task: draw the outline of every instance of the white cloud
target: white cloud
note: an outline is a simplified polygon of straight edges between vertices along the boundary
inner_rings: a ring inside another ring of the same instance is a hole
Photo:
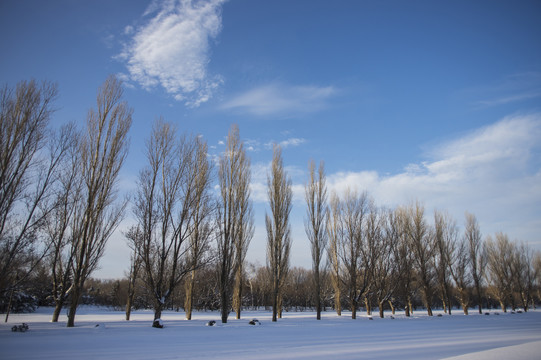
[[[215,38],[221,30],[221,6],[225,0],[208,0],[204,1],[190,0],[166,0],[152,2],[145,12],[144,16],[153,16],[145,25],[135,29],[129,26],[125,28],[125,34],[134,34],[119,58],[125,61],[129,74],[129,79],[138,83],[146,89],[161,86],[178,101],[183,101],[189,106],[197,106],[209,100],[216,89],[222,82],[221,76],[209,74],[208,67],[210,57],[209,40]]]
[[[222,105],[222,109],[231,110],[235,110],[257,116],[282,115],[296,115],[310,113],[320,111],[328,106],[328,101],[337,91],[334,87],[330,86],[325,87],[311,86],[292,86],[274,83],[267,85],[255,88],[238,95],[227,101]]]
[[[394,175],[382,176],[375,171],[343,172],[328,175],[328,183],[331,190],[343,193],[347,187],[361,191],[366,190],[375,198],[377,204],[393,207],[420,199],[426,206],[429,217],[433,209],[448,209],[461,224],[465,210],[476,214],[486,234],[498,231],[507,232],[513,238],[518,238],[541,246],[541,240],[538,236],[541,231],[541,225],[538,219],[541,209],[541,115],[537,115],[508,117],[498,122],[455,140],[440,145],[431,152],[431,160],[421,163],[408,165],[403,172]]]
[[[301,138],[290,138],[277,142],[272,141],[265,143],[265,148],[270,149],[272,149],[274,145],[275,144],[279,145],[282,149],[285,149],[289,147],[294,147],[299,146],[305,143],[307,139]]]

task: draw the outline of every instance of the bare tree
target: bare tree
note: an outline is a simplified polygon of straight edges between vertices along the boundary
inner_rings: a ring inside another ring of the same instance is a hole
[[[450,269],[458,237],[458,230],[455,223],[448,213],[438,211],[434,211],[434,231],[435,261],[435,268],[440,294],[440,298],[442,301],[444,312],[452,313],[451,304],[451,280]]]
[[[134,210],[137,221],[136,230],[130,231],[141,236],[140,255],[142,259],[145,284],[153,296],[154,320],[159,319],[167,301],[186,275],[198,266],[206,248],[199,237],[196,243],[197,249],[193,249],[194,241],[188,240],[194,236],[207,236],[208,229],[202,219],[204,209],[208,208],[210,182],[206,146],[195,137],[185,136],[178,138],[174,127],[160,119],[155,124],[146,148],[148,165],[140,172]],[[139,236],[127,237],[135,244]],[[195,251],[190,259],[187,253]]]
[[[527,244],[523,243],[519,244],[515,243],[515,249],[511,263],[511,269],[513,280],[514,290],[519,300],[521,305],[526,313],[529,309],[529,305],[532,295],[534,283],[535,271],[533,267],[533,251]]]
[[[433,236],[430,232],[430,229],[424,217],[424,207],[418,202],[408,208],[408,237],[409,247],[412,252],[415,265],[417,271],[417,275],[421,288],[423,296],[423,302],[427,310],[428,315],[432,317],[432,302],[434,275],[433,265],[432,261],[434,253],[434,245]]]
[[[56,171],[67,148],[63,142],[49,136],[48,127],[50,117],[53,111],[52,105],[57,96],[57,86],[46,82],[39,85],[34,81],[26,82],[18,83],[14,91],[6,86],[0,89],[0,150],[2,155],[0,159],[0,295],[5,292],[14,291],[27,277],[45,255],[48,249],[48,245],[41,246],[40,234],[48,217],[56,204],[50,200],[51,190],[57,179]]]
[[[457,296],[465,315],[468,315],[469,297],[469,289],[473,280],[471,273],[469,249],[467,238],[463,237],[458,239],[449,264],[450,273],[455,285],[458,294]]]
[[[341,277],[340,246],[343,233],[341,217],[341,205],[339,197],[333,191],[330,201],[330,207],[327,213],[327,230],[329,243],[328,250],[328,261],[330,265],[330,276],[331,282],[334,292],[334,306],[338,316],[341,316]]]
[[[59,181],[55,187],[53,200],[56,205],[52,214],[46,222],[45,235],[50,246],[49,262],[51,270],[52,286],[51,296],[55,304],[55,309],[53,313],[52,322],[57,322],[61,311],[72,289],[72,268],[75,252],[73,237],[75,236],[76,225],[81,214],[82,204],[82,193],[83,185],[80,167],[81,158],[79,148],[79,136],[73,125],[67,125],[62,130],[63,136],[68,143],[67,155],[59,168]]]
[[[487,237],[486,244],[487,266],[488,270],[486,274],[489,282],[489,290],[494,297],[499,301],[502,311],[507,312],[507,307],[511,301],[513,285],[512,272],[512,259],[514,252],[514,246],[509,240],[506,234],[501,233],[497,233],[493,241],[491,237]]]
[[[352,319],[356,319],[356,313],[360,299],[364,296],[369,286],[370,271],[366,271],[366,264],[363,263],[363,253],[365,245],[365,234],[363,229],[368,210],[369,201],[367,193],[364,192],[359,195],[355,192],[353,192],[348,189],[345,194],[342,204],[342,217],[343,235],[341,239],[340,250],[340,260],[344,267],[344,274],[342,278],[344,285],[348,291],[348,297],[350,304],[350,308],[352,315]]]
[[[280,147],[275,145],[273,151],[273,158],[271,166],[271,172],[267,180],[267,190],[271,212],[271,215],[266,214],[265,218],[267,233],[267,258],[272,284],[272,298],[273,314],[272,321],[277,321],[277,317],[281,308],[281,299],[282,291],[289,269],[289,259],[291,243],[289,217],[292,204],[292,197],[291,180],[284,170]]]
[[[249,200],[250,163],[240,139],[238,126],[233,125],[228,135],[226,149],[220,159],[218,177],[220,189],[220,194],[217,212],[217,227],[219,231],[217,238],[217,249],[218,267],[217,272],[220,296],[222,322],[226,324],[232,303],[232,287],[235,274],[237,274],[238,284],[236,295],[239,300],[237,306],[240,306],[241,295],[237,292],[241,290],[242,283],[243,263],[249,242],[253,233],[253,218],[251,204]],[[237,307],[237,316],[240,316],[240,307]]]
[[[244,270],[244,264],[248,248],[254,233],[254,222],[252,204],[250,197],[250,182],[251,178],[250,171],[250,163],[247,157],[244,172],[238,180],[236,191],[237,191],[236,198],[238,208],[237,223],[235,229],[236,233],[234,241],[235,247],[235,256],[234,267],[235,277],[233,289],[233,308],[236,314],[236,319],[240,319],[243,295],[243,286],[245,277]]]
[[[398,262],[394,257],[396,253],[396,249],[400,240],[400,227],[397,216],[395,211],[388,210],[381,213],[381,232],[374,253],[377,256],[372,260],[373,264],[373,280],[375,296],[378,304],[380,318],[384,318],[384,306],[386,302],[390,303],[392,309],[394,309],[392,302],[393,297],[396,295],[399,283]]]
[[[130,260],[130,268],[128,276],[128,286],[126,304],[125,313],[125,317],[128,322],[130,320],[136,289],[137,279],[138,281],[142,265],[142,258],[140,251],[142,248],[142,242],[143,238],[140,229],[136,227],[132,227],[125,236],[129,239],[128,244],[132,249]]]
[[[476,217],[472,214],[466,212],[465,215],[466,220],[465,229],[465,237],[469,246],[470,265],[475,288],[475,292],[479,314],[482,314],[482,294],[481,292],[482,280],[484,276],[484,271],[486,264],[486,257],[485,250],[481,235],[480,229]]]
[[[413,313],[413,298],[415,291],[414,280],[414,256],[410,250],[408,237],[409,215],[408,208],[400,207],[395,210],[395,217],[398,228],[398,235],[399,239],[398,244],[394,247],[393,256],[396,263],[398,276],[396,280],[398,284],[397,291],[397,295],[402,298],[405,305],[405,315],[408,317]]]
[[[188,267],[192,269],[190,275],[185,283],[185,303],[186,319],[191,321],[192,313],[196,272],[199,268],[206,265],[210,259],[208,255],[213,234],[212,222],[214,218],[215,205],[210,191],[212,169],[211,164],[207,159],[207,145],[197,138],[196,143],[197,148],[195,161],[196,167],[196,188],[193,212],[193,229],[189,238]]]
[[[80,219],[75,228],[74,244],[75,254],[73,265],[73,283],[72,300],[69,310],[67,327],[73,327],[76,312],[85,281],[98,265],[98,261],[102,256],[107,242],[122,219],[126,202],[116,205],[118,175],[128,151],[128,132],[131,126],[132,118],[132,111],[122,99],[123,91],[119,80],[112,76],[107,79],[98,92],[97,99],[97,109],[89,111],[87,118],[87,128],[81,139],[81,174],[84,184],[82,200],[83,208]]]
[[[326,180],[323,161],[320,165],[316,176],[315,161],[309,162],[309,180],[305,187],[305,197],[307,205],[307,217],[305,220],[305,230],[311,245],[312,267],[314,282],[314,295],[316,310],[316,318],[320,321],[322,308],[321,302],[322,272],[322,260],[328,240],[326,231],[327,209],[326,199],[327,200]]]

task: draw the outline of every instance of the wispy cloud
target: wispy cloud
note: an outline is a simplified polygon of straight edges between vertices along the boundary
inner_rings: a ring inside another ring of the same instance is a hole
[[[439,146],[431,151],[431,160],[416,164],[410,164],[400,173],[392,175],[380,175],[377,171],[343,172],[328,175],[328,183],[330,188],[338,193],[343,193],[347,187],[359,190],[366,190],[373,196],[378,204],[392,207],[418,200],[423,201],[428,209],[448,209],[461,223],[464,211],[475,212],[487,232],[504,231],[515,237],[541,245],[538,235],[541,231],[541,223],[538,219],[541,209],[541,114],[536,115],[508,117],[496,123]]]
[[[516,103],[538,98],[541,98],[541,73],[535,72],[526,72],[524,73],[518,73],[507,77],[491,85],[470,89],[466,91],[475,94],[474,96],[483,98],[482,100],[478,100],[473,104],[477,108],[485,108],[504,105],[512,103]]]
[[[333,86],[322,87],[318,86],[294,86],[275,83],[270,84],[251,89],[235,96],[222,105],[222,109],[243,112],[257,116],[282,115],[296,115],[310,113],[320,111],[328,106],[328,100],[338,92]]]
[[[128,71],[127,78],[148,89],[160,86],[177,100],[183,101],[189,106],[195,107],[209,100],[222,82],[221,76],[209,74],[208,65],[210,58],[210,49],[209,40],[214,39],[221,30],[221,6],[226,0],[164,0],[151,2],[143,17],[151,17],[144,25],[136,28],[130,26],[126,27],[124,33],[132,37],[118,57],[125,62]]]

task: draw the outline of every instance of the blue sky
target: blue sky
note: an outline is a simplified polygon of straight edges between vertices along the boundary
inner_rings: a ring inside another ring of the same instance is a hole
[[[130,153],[120,180],[123,190],[131,189],[141,165],[142,146],[155,118],[162,116],[186,132],[201,134],[208,142],[212,156],[219,156],[230,125],[237,122],[251,158],[253,174],[252,190],[256,214],[256,232],[248,254],[248,261],[265,263],[265,185],[272,143],[281,143],[285,164],[294,183],[295,200],[292,215],[293,244],[292,266],[310,267],[310,256],[303,224],[304,213],[303,188],[309,159],[325,161],[330,190],[340,192],[348,187],[369,192],[378,205],[392,207],[418,200],[424,203],[430,218],[434,209],[447,209],[461,227],[465,210],[477,215],[484,236],[500,230],[541,250],[541,21],[540,1],[334,1],[256,0],[160,1],[4,0],[0,2],[0,82],[13,86],[19,81],[32,78],[58,82],[60,93],[53,124],[75,121],[83,123],[88,109],[94,106],[96,90],[109,74],[117,74],[125,82],[125,98],[134,110]],[[111,240],[97,276],[120,277],[127,268],[129,255],[120,232]]]

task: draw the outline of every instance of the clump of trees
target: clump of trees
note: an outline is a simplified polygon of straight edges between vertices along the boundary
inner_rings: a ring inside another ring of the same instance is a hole
[[[310,161],[304,195],[306,205],[305,228],[312,256],[311,270],[290,265],[291,237],[292,182],[284,168],[281,147],[275,146],[267,180],[268,210],[264,218],[267,232],[267,264],[248,264],[245,257],[255,229],[250,189],[250,161],[236,125],[232,126],[216,169],[207,154],[208,146],[199,136],[180,134],[174,125],[161,119],[155,121],[145,147],[145,163],[139,174],[131,206],[135,224],[124,234],[131,250],[131,262],[125,280],[100,281],[91,277],[105,251],[106,243],[124,217],[128,202],[118,196],[117,178],[127,153],[132,110],[123,100],[121,82],[110,76],[98,90],[96,108],[89,112],[82,130],[72,123],[54,130],[49,125],[58,91],[52,83],[20,82],[15,89],[4,87],[0,92],[0,279],[0,310],[6,313],[28,311],[44,305],[55,307],[52,320],[57,322],[63,308],[68,307],[68,326],[74,326],[76,311],[80,303],[125,308],[128,321],[132,309],[153,308],[156,321],[164,309],[185,310],[188,321],[194,310],[219,310],[224,324],[233,310],[239,319],[244,308],[272,310],[274,322],[286,311],[315,310],[317,320],[328,308],[340,315],[347,308],[354,319],[361,308],[369,314],[377,308],[382,318],[386,310],[404,309],[407,317],[421,307],[431,316],[433,308],[440,307],[450,314],[455,307],[468,314],[470,308],[529,309],[541,300],[541,253],[500,233],[483,238],[476,216],[466,213],[462,230],[445,210],[428,214],[420,201],[391,209],[378,206],[368,193],[348,190],[341,194],[328,192],[323,162]]]

